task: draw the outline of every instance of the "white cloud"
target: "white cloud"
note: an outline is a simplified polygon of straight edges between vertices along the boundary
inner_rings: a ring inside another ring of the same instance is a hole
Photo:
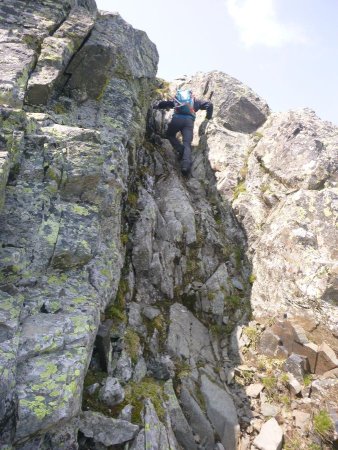
[[[280,47],[289,43],[305,43],[307,40],[304,34],[300,28],[293,25],[281,23],[277,17],[275,6],[276,0],[225,0],[228,11],[239,31],[242,42],[248,47],[256,45],[263,45],[271,47]]]

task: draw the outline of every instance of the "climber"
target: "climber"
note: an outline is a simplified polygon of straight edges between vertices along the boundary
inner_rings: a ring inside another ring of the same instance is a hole
[[[189,175],[192,163],[191,156],[191,144],[193,137],[193,130],[195,117],[198,110],[206,110],[206,115],[205,120],[209,120],[212,118],[213,110],[213,104],[209,101],[194,98],[192,91],[188,89],[184,90],[178,89],[173,100],[159,102],[152,107],[155,109],[168,109],[175,108],[175,109],[172,119],[169,124],[166,136],[177,153],[180,161],[181,159],[181,171],[184,176]],[[182,145],[176,136],[178,132],[181,132],[183,140],[183,144]]]

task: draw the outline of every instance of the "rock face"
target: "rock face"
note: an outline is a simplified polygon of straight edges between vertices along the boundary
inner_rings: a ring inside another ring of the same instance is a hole
[[[44,437],[52,443],[60,421],[68,421],[80,412],[83,380],[89,364],[101,313],[116,294],[124,258],[124,250],[120,242],[121,219],[121,199],[127,189],[128,153],[132,159],[138,144],[143,140],[146,113],[154,80],[158,58],[156,49],[143,32],[134,30],[116,14],[98,14],[94,2],[69,0],[59,2],[39,1],[29,5],[19,0],[1,3],[2,28],[0,97],[1,101],[1,195],[4,205],[1,217],[0,364],[1,369],[0,398],[0,447],[13,444],[20,448],[37,433],[42,436],[35,448],[44,447]],[[95,87],[96,91],[81,91],[82,81],[76,72],[83,72],[83,76]],[[96,55],[96,64],[91,60],[83,61],[80,56],[87,52]],[[70,433],[67,448],[71,447],[75,435]],[[92,65],[92,73],[85,66],[86,62]],[[34,109],[35,104],[47,106]],[[60,448],[55,440],[53,448]]]
[[[337,163],[335,153],[337,146],[337,130],[332,124],[319,120],[312,111],[304,110],[272,116],[259,131],[258,141],[249,152],[247,163],[247,173],[242,182],[245,187],[232,204],[237,215],[245,227],[253,254],[253,271],[255,278],[252,293],[252,305],[257,312],[271,311],[279,304],[279,310],[291,311],[299,308],[308,309],[313,315],[324,316],[334,330],[337,326],[336,250],[334,243],[337,238],[337,230],[335,224],[337,197]]]
[[[280,448],[284,434],[274,418],[263,425],[264,416],[276,415],[281,409],[268,400],[269,387],[245,367],[236,372],[233,368],[243,356],[240,347],[255,340],[256,328],[245,336],[244,325],[252,314],[300,314],[304,311],[329,329],[337,329],[336,250],[334,246],[337,194],[336,165],[337,129],[306,110],[272,115],[266,102],[239,81],[218,71],[177,79],[169,87],[155,78],[159,54],[144,32],[132,29],[118,14],[99,12],[93,0],[34,1],[6,0],[1,3],[0,60],[0,449],[35,450],[131,448],[204,450],[246,448]],[[334,413],[336,345],[310,341],[300,329],[279,321],[265,329],[257,348],[271,357],[290,357],[285,366],[291,374],[307,361],[299,375],[297,395],[305,395],[302,377],[306,370],[324,378],[312,384],[317,397],[323,393]],[[213,100],[215,117],[206,125],[203,111],[196,116],[191,178],[182,178],[176,156],[163,134],[171,113],[151,110],[151,101],[178,87],[191,87],[196,96]],[[249,402],[261,403],[263,411],[254,417]],[[265,439],[272,431],[278,437],[272,446]],[[308,411],[297,411],[298,425]],[[242,377],[247,384],[236,383]]]

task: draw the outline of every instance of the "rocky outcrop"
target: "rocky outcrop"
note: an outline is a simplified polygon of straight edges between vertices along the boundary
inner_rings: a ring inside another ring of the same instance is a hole
[[[1,216],[1,291],[0,309],[1,345],[0,356],[1,374],[0,445],[14,443],[17,448],[22,448],[38,434],[41,438],[35,448],[43,448],[45,439],[53,442],[57,435],[60,421],[69,421],[81,411],[83,381],[89,364],[101,314],[116,294],[124,258],[124,250],[120,240],[121,224],[121,200],[127,189],[129,151],[132,160],[137,144],[143,140],[146,114],[153,85],[158,57],[156,49],[143,32],[134,30],[116,14],[98,14],[94,2],[66,1],[60,2],[36,2],[28,7],[24,1],[2,2],[1,13],[5,18],[1,36],[3,41],[1,95],[2,187],[7,181],[3,212]],[[96,96],[79,96],[68,68],[86,70],[77,53],[86,51],[88,45],[97,56],[96,72],[84,74],[92,81],[95,74]],[[64,436],[66,448],[75,445],[76,434],[69,432],[69,443]],[[45,104],[39,109],[33,109],[35,104]],[[118,110],[115,104],[126,105]],[[145,53],[146,63],[139,55]],[[94,37],[99,33],[101,41]]]
[[[280,311],[310,310],[310,314],[317,316],[326,321],[334,330],[337,326],[336,297],[337,293],[335,264],[336,258],[334,245],[336,234],[335,228],[337,168],[334,154],[337,143],[337,130],[332,124],[319,120],[312,111],[305,110],[273,115],[259,131],[255,138],[259,142],[253,143],[246,164],[246,174],[242,178],[241,191],[233,202],[234,210],[246,229],[249,244],[252,249],[252,257],[254,280],[252,292],[252,304],[255,310],[261,314],[273,312],[277,303]]]
[[[0,123],[0,448],[43,450],[129,448],[219,450],[280,447],[293,425],[299,430],[311,427],[320,401],[324,401],[332,419],[336,413],[336,340],[311,336],[294,321],[254,322],[245,327],[253,312],[280,316],[286,309],[293,321],[305,307],[312,319],[334,329],[337,322],[334,250],[336,128],[306,111],[271,114],[265,101],[236,79],[216,71],[175,80],[169,87],[155,78],[158,53],[143,31],[135,30],[117,14],[99,12],[92,0],[37,1],[32,3],[5,0],[0,6],[3,21],[1,30]],[[178,86],[192,88],[196,96],[213,100],[215,117],[206,124],[203,111],[196,116],[192,176],[183,179],[175,155],[164,134],[171,113],[150,109],[151,101]],[[320,436],[311,430],[319,443],[334,436],[331,428]],[[292,401],[292,413],[281,405],[283,395]],[[277,439],[266,442],[272,432]]]
[[[246,233],[253,267],[251,303],[256,314],[274,313],[277,305],[280,312],[304,309],[326,321],[334,330],[337,326],[336,293],[336,256],[335,251],[336,231],[337,165],[335,154],[337,143],[337,128],[327,122],[320,121],[310,109],[270,115],[267,105],[250,91],[229,77],[216,73],[211,75],[199,74],[191,79],[183,79],[176,82],[179,86],[191,86],[196,95],[212,99],[215,104],[215,118],[208,126],[203,141],[208,149],[208,158],[217,178],[217,186],[224,199],[232,204],[235,213]],[[242,123],[230,126],[225,119],[232,109],[229,98],[237,100],[236,109],[243,111],[239,116]],[[244,112],[241,100],[245,94],[245,105],[251,104]],[[260,121],[256,121],[257,115],[255,111],[259,111]],[[247,128],[248,120],[252,125]],[[226,91],[226,100],[222,97]]]

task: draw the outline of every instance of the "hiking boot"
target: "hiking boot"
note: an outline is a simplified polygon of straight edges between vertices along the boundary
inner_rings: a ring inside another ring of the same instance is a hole
[[[182,160],[181,165],[181,169],[182,175],[186,176],[189,175],[191,168],[191,162],[186,160]]]

